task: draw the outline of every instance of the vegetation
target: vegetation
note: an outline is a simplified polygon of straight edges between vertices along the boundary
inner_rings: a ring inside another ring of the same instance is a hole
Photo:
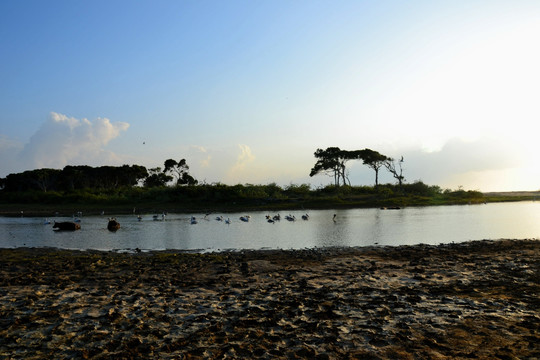
[[[455,190],[442,190],[437,186],[430,186],[418,181],[411,184],[396,185],[384,184],[377,186],[343,186],[337,187],[333,185],[312,189],[309,184],[291,184],[282,188],[274,183],[265,185],[241,184],[230,186],[219,183],[188,186],[164,186],[158,187],[124,186],[113,189],[93,188],[59,191],[43,191],[33,190],[12,192],[0,191],[0,207],[5,214],[17,214],[21,211],[46,214],[56,211],[67,213],[82,211],[89,213],[98,213],[104,209],[108,212],[123,213],[132,212],[135,207],[137,212],[169,211],[174,212],[205,211],[238,211],[252,209],[269,210],[368,207],[382,207],[478,203],[486,201],[482,193],[475,191]]]
[[[203,211],[239,211],[255,209],[269,210],[368,207],[395,207],[428,205],[482,203],[488,201],[502,201],[532,199],[531,197],[486,196],[479,191],[451,190],[425,184],[421,181],[405,184],[402,166],[404,157],[397,163],[391,158],[370,149],[347,151],[335,147],[316,151],[315,155],[318,160],[310,174],[326,173],[334,177],[334,184],[314,189],[308,184],[292,184],[282,187],[274,183],[263,185],[246,184],[226,185],[220,183],[200,184],[191,176],[185,159],[178,161],[167,159],[163,168],[148,169],[138,165],[114,167],[67,166],[63,169],[39,169],[10,175],[0,180],[0,214],[14,215],[22,212],[48,216],[53,212],[70,213],[77,211],[97,213],[103,210],[116,213],[165,211],[178,212]],[[351,186],[345,171],[345,163],[351,160],[360,160],[376,172],[375,186]],[[378,172],[384,166],[394,177],[398,184],[378,184]]]
[[[384,166],[398,179],[400,184],[404,178],[401,175],[401,171],[398,176],[392,159],[376,151],[370,149],[356,150],[350,151],[341,149],[337,147],[330,147],[324,150],[318,148],[313,155],[318,159],[310,173],[310,177],[323,173],[334,177],[334,186],[339,187],[341,183],[345,186],[351,185],[346,172],[346,163],[351,160],[362,160],[364,165],[366,165],[375,171],[375,186],[378,186],[378,180],[379,170]],[[403,161],[403,156],[400,163],[400,165]]]

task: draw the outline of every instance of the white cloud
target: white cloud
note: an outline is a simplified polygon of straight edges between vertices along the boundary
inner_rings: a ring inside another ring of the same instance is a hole
[[[240,152],[237,157],[236,162],[229,170],[227,176],[227,181],[237,182],[241,182],[242,179],[251,178],[249,168],[248,170],[248,165],[254,162],[255,158],[250,147],[248,145],[240,144],[238,145]]]
[[[106,118],[98,118],[93,121],[86,119],[78,119],[54,112],[51,112],[48,118],[23,147],[12,147],[13,153],[9,154],[11,158],[16,159],[16,166],[12,166],[6,171],[16,172],[28,169],[45,168],[61,168],[69,164],[79,164],[95,166],[107,164],[118,164],[122,162],[121,157],[114,153],[105,149],[107,144],[129,128],[129,124],[122,122],[112,122]],[[2,151],[1,160],[4,164],[7,153]],[[7,143],[4,138],[2,148]]]
[[[267,163],[262,165],[260,159],[256,158],[251,147],[244,144],[239,144],[235,146],[229,146],[217,148],[198,146],[189,146],[185,157],[190,167],[190,174],[200,181],[208,183],[221,182],[226,184],[249,183],[254,183],[265,182],[269,172],[268,168],[273,166]]]
[[[405,152],[405,174],[409,182],[419,179],[431,185],[439,185],[445,188],[456,188],[461,185],[468,189],[479,189],[483,190],[495,186],[502,182],[494,175],[510,172],[522,166],[524,161],[521,157],[519,149],[499,139],[486,137],[471,141],[455,138],[446,142],[439,151],[428,152],[416,150]]]
[[[207,152],[209,151],[205,148],[206,147],[193,145],[190,150],[189,153],[194,155],[194,160],[197,161],[201,168],[209,168],[211,164],[212,156]]]

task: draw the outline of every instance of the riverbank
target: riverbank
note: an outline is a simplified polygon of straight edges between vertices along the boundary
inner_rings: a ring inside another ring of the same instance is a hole
[[[507,202],[534,201],[540,198],[540,192],[517,192],[515,193],[489,193],[483,197],[471,199],[466,198],[456,199],[439,199],[428,197],[411,197],[396,199],[390,199],[366,197],[360,198],[305,200],[306,199],[285,200],[233,201],[225,203],[219,202],[147,202],[143,203],[138,202],[94,204],[81,202],[57,204],[31,203],[0,203],[0,216],[15,217],[40,217],[71,216],[80,212],[86,215],[98,215],[102,213],[110,215],[145,214],[152,214],[165,212],[172,213],[224,213],[258,211],[267,211],[271,212],[309,210],[365,208],[423,206],[484,204],[494,202]]]
[[[126,254],[90,251],[86,252],[45,249],[0,249],[0,355],[12,359],[71,358],[114,359],[123,358],[310,358],[327,359],[366,358],[375,359],[540,358],[540,242],[536,240],[499,240],[432,246],[410,246],[283,251],[277,250],[206,254],[192,254],[175,251]]]

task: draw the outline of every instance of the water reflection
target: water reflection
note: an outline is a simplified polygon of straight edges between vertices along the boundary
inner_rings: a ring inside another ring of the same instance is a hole
[[[362,209],[309,211],[310,218],[306,222],[300,218],[305,211],[291,212],[298,220],[290,222],[283,219],[273,224],[266,222],[266,212],[252,212],[250,222],[243,222],[238,219],[244,213],[216,214],[205,219],[203,214],[169,214],[165,221],[153,221],[152,216],[147,214],[140,222],[135,216],[116,216],[122,227],[116,232],[107,231],[107,217],[82,217],[81,230],[73,232],[53,232],[51,224],[45,225],[42,218],[0,218],[0,247],[53,247],[73,249],[98,249],[102,250],[121,249],[186,249],[209,250],[274,248],[291,249],[336,246],[408,245],[421,243],[434,244],[481,239],[520,238],[540,238],[540,202],[520,202],[469,206],[449,206],[406,208],[401,210]],[[231,219],[231,225],[214,219],[219,214]],[[197,216],[198,224],[192,225],[189,220],[192,215]],[[58,218],[57,221],[70,220]]]

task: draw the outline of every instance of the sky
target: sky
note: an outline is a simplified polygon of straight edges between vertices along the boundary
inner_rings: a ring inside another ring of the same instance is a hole
[[[377,1],[349,0],[332,1],[304,0],[219,1],[28,0],[0,2],[0,177],[26,170],[81,165],[89,166],[136,164],[149,168],[162,167],[165,159],[186,159],[192,176],[204,183],[286,185],[308,183],[317,188],[334,182],[326,175],[309,176],[317,148],[339,147],[348,151],[369,148],[396,159],[404,156],[403,173],[407,182],[419,181],[446,189],[493,191],[540,190],[540,175],[538,137],[540,114],[540,2],[536,0]],[[358,161],[346,164],[352,185],[374,185],[374,171]],[[379,182],[395,182],[391,175],[382,169]]]

